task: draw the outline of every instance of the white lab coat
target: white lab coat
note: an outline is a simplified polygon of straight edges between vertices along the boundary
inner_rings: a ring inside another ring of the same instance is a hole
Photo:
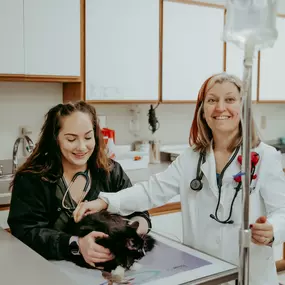
[[[189,188],[190,180],[195,179],[199,154],[190,147],[185,151],[163,172],[152,176],[148,182],[139,183],[132,187],[118,193],[100,193],[100,197],[108,201],[109,205],[108,210],[123,215],[127,215],[135,211],[142,211],[165,204],[173,197],[180,193],[182,209],[183,229],[183,240],[184,244],[234,264],[239,265],[239,233],[242,215],[241,208],[241,190],[235,201],[232,214],[233,224],[220,224],[208,216],[214,214],[218,199],[218,192],[214,154],[212,149],[206,158],[206,162],[202,165],[203,177],[203,189],[197,193]],[[261,142],[258,147],[254,149],[260,156],[256,171],[257,179],[251,183],[252,193],[250,197],[250,223],[254,223],[260,216],[264,215],[268,216],[268,222],[272,224],[274,229],[275,244],[285,241],[285,176],[282,169],[281,154],[272,147]],[[278,281],[273,254],[273,249],[268,246],[257,246],[251,242],[250,255],[250,285],[277,285]],[[233,196],[235,192],[234,188],[237,184],[233,179],[233,175],[237,174],[241,167],[236,158],[225,172],[223,180],[221,200],[218,214],[219,220],[224,220],[228,217]]]

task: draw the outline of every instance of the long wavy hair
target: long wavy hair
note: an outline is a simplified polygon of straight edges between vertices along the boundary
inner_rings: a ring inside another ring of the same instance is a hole
[[[213,136],[212,131],[208,125],[203,115],[204,113],[204,102],[207,92],[217,83],[229,82],[234,84],[237,88],[240,93],[242,89],[242,81],[237,77],[233,75],[225,73],[220,73],[212,76],[207,79],[202,85],[199,91],[196,106],[193,120],[190,132],[189,143],[194,149],[196,151],[202,152],[206,152],[210,150],[211,143]],[[229,151],[233,151],[234,149],[242,144],[242,137],[243,137],[241,120],[239,126],[239,131],[237,135],[233,140],[228,149]],[[260,139],[257,133],[255,125],[253,118],[251,122],[252,132],[252,136],[251,141],[252,147],[258,146],[260,142]]]
[[[44,181],[55,182],[63,175],[62,156],[58,142],[58,136],[61,126],[61,119],[70,115],[75,112],[80,112],[88,114],[90,116],[93,126],[95,141],[96,143],[95,148],[87,163],[91,172],[97,169],[102,169],[108,174],[110,170],[111,164],[105,152],[105,145],[103,140],[103,136],[100,129],[96,111],[94,107],[82,101],[74,103],[59,104],[50,109],[46,115],[44,123],[41,130],[39,139],[34,150],[23,165],[17,170],[16,174],[28,172],[39,175]]]

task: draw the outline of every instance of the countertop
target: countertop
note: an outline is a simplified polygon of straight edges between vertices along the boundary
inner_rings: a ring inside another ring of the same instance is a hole
[[[81,282],[77,282],[78,278],[84,277],[85,273],[81,274],[81,269],[72,264],[68,265],[72,267],[72,269],[67,276],[65,270],[62,270],[62,265],[65,266],[66,262],[50,262],[46,260],[32,250],[10,234],[3,230],[0,224],[0,264],[1,272],[0,276],[1,284],[10,285],[20,284],[23,285],[36,285],[40,284],[45,285],[75,285],[81,284]],[[169,162],[163,162],[159,164],[149,164],[149,168],[145,169],[130,170],[126,171],[132,182],[135,183],[148,180],[150,176],[157,173],[165,170],[169,166]],[[213,265],[217,273],[212,274],[204,279],[206,281],[210,281],[204,284],[220,284],[221,282],[217,279],[213,282],[213,278],[223,278],[221,280],[233,280],[236,276],[236,270],[226,264],[222,266]],[[91,279],[89,284],[97,284],[95,280]],[[222,267],[230,269],[231,270],[221,271]],[[179,201],[181,197],[177,196],[174,200]],[[190,282],[186,284],[195,284],[195,282]]]
[[[150,177],[152,175],[163,171],[169,166],[170,162],[161,162],[163,163],[155,164],[149,164],[147,168],[132,170],[127,170],[125,171],[126,173],[129,177],[133,184],[138,182],[147,181]]]
[[[169,165],[171,160],[175,159],[179,155],[189,146],[185,144],[178,145],[167,145],[161,146],[161,164],[152,164],[144,165],[144,167],[140,169],[132,169],[134,170],[126,169],[125,171],[129,177],[133,184],[144,181],[147,181],[151,175],[164,171]],[[282,164],[285,169],[285,145],[280,144],[276,141],[265,142],[274,147],[278,150],[283,154],[283,159]],[[10,196],[8,197],[4,196],[11,193],[2,193],[2,198],[0,194],[0,205],[7,204],[10,202]],[[127,152],[130,146],[121,146],[122,150],[121,151],[122,153]],[[5,169],[9,169],[8,162],[11,163],[8,160],[4,162],[8,165],[6,165]],[[124,156],[121,154],[122,158]],[[3,161],[0,163],[4,163]]]
[[[18,284],[25,285],[79,285],[83,284],[88,285],[95,285],[102,284],[101,272],[91,269],[88,270],[77,266],[70,262],[64,261],[51,262],[43,258],[10,234],[0,228],[0,263],[1,269],[0,278],[1,284],[8,285],[14,285]],[[167,277],[167,279],[160,279],[150,283],[154,285],[168,284],[202,284],[214,285],[237,278],[237,267],[230,264],[174,242],[165,238],[156,236],[158,239],[172,247],[179,249],[199,258],[203,259],[209,263],[208,265],[191,269],[191,275],[189,271],[173,276]]]
[[[188,145],[182,144],[184,145],[175,145],[171,146],[171,145],[162,146],[161,148],[161,152],[174,154],[179,155],[188,147],[190,146]],[[285,153],[285,144],[280,144],[277,139],[273,141],[265,141],[263,142],[275,148],[282,153]]]
[[[274,147],[283,154],[284,152],[285,154],[285,145],[283,144],[269,144]]]
[[[129,177],[132,183],[134,184],[138,182],[147,181],[150,177],[152,175],[163,171],[167,168],[170,163],[171,162],[161,162],[163,163],[155,164],[149,164],[147,168],[136,169],[132,170],[125,170],[126,173]],[[6,192],[8,193],[0,193],[0,205],[5,205],[10,203],[10,198],[11,192]]]
[[[6,285],[44,285],[76,285],[76,283],[58,270],[55,265],[54,265],[43,258],[10,234],[0,228],[0,283]]]

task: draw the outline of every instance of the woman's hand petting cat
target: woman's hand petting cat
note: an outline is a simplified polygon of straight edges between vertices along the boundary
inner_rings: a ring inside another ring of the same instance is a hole
[[[78,204],[74,212],[73,213],[74,220],[76,223],[80,221],[84,216],[98,212],[99,212],[102,210],[107,209],[108,205],[106,202],[99,198],[98,199],[90,201],[85,201]]]
[[[100,245],[96,244],[96,238],[106,238],[109,236],[103,233],[94,231],[82,238],[79,238],[79,246],[80,252],[84,259],[86,263],[88,263],[90,266],[95,267],[97,262],[98,263],[105,262],[113,259],[115,257],[110,253],[109,249],[104,248]]]

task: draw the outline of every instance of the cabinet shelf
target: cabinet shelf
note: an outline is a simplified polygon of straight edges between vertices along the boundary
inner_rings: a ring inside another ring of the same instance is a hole
[[[9,74],[0,74],[0,81],[19,82],[53,82],[57,83],[74,82],[80,82],[82,81],[80,77],[78,76],[55,76],[37,75],[33,75],[17,74],[13,75]]]

